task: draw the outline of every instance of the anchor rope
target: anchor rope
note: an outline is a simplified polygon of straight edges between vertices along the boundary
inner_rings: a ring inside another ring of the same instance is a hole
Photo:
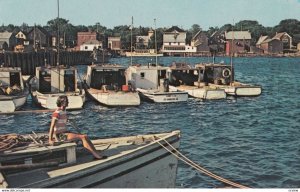
[[[233,186],[239,188],[249,188],[249,187],[233,182],[227,179],[221,177],[207,170],[194,162],[180,152],[167,141],[164,139],[162,140],[176,152],[174,152],[172,151],[158,141],[156,141],[156,142],[173,155],[185,163],[189,165],[199,171],[205,174],[210,177],[227,184],[231,186]],[[177,155],[178,154],[180,155]]]

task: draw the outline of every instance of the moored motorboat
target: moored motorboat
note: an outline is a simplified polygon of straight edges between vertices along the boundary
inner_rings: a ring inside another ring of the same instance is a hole
[[[224,90],[228,95],[232,96],[236,96],[240,97],[245,96],[251,97],[252,96],[259,96],[262,92],[262,87],[259,85],[254,85],[242,83],[235,80],[233,67],[223,64],[215,64],[209,63],[211,64],[198,64],[194,66],[204,73],[203,77],[203,81],[207,83],[210,87],[224,89]]]
[[[188,97],[188,92],[182,91],[176,89],[172,89],[169,85],[168,72],[168,67],[159,66],[155,64],[153,65],[149,64],[148,66],[134,65],[130,66],[127,70],[127,74],[129,81],[136,90],[138,90],[142,98],[149,101],[154,102],[161,103],[182,102],[187,101]]]
[[[136,106],[140,105],[140,98],[137,91],[133,90],[131,86],[127,82],[125,72],[125,67],[120,65],[112,64],[94,64],[89,66],[88,67],[86,77],[86,90],[89,95],[95,100],[100,103],[107,106]]]
[[[174,149],[179,149],[180,139],[180,131],[172,131],[172,132],[114,138],[91,140],[98,151],[103,155],[107,155],[108,159],[94,160],[92,156],[74,143],[64,143],[59,145],[51,146],[44,144],[29,144],[3,150],[0,156],[0,188],[155,188],[170,188],[175,187],[175,184],[178,161],[177,157],[173,155]],[[43,137],[47,140],[46,136],[30,136],[36,141]],[[13,135],[9,138],[18,138],[18,136]],[[21,139],[24,144],[25,140],[23,136]]]
[[[44,108],[51,109],[56,109],[57,107],[56,102],[58,97],[62,95],[67,95],[69,103],[67,109],[80,109],[83,107],[85,100],[85,92],[82,88],[80,84],[77,80],[77,69],[74,67],[67,67],[60,65],[62,66],[50,67],[52,66],[46,67],[36,67],[36,76],[30,80],[31,93],[33,101],[39,105]]]
[[[202,71],[196,68],[190,66],[185,63],[173,63],[170,67],[170,84],[172,85],[173,89],[175,89],[188,92],[189,96],[196,98],[205,99],[209,100],[224,99],[226,98],[226,94],[224,90],[222,89],[208,86],[205,82],[202,81]]]
[[[29,92],[28,88],[24,85],[22,78],[21,68],[2,67],[0,69],[0,112],[2,113],[13,112],[17,110],[22,107],[25,103],[27,99]]]

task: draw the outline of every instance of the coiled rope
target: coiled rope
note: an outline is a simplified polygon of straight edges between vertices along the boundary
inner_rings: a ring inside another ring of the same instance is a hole
[[[200,166],[185,156],[181,153],[175,148],[167,141],[164,138],[163,141],[171,147],[173,151],[172,151],[158,141],[154,141],[156,142],[164,148],[173,155],[175,156],[182,161],[187,164],[199,171],[205,174],[210,177],[227,184],[234,187],[239,188],[249,188],[249,187],[233,182],[219,176],[211,172]],[[174,151],[176,152],[173,152]],[[180,155],[177,155],[178,154]]]

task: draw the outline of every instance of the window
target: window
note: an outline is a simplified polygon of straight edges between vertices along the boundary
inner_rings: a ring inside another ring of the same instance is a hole
[[[143,72],[141,72],[140,75],[143,80],[145,77],[145,73]]]
[[[88,48],[88,46],[85,46],[85,50],[89,49]]]

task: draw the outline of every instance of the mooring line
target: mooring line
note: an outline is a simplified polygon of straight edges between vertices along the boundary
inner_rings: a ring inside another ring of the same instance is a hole
[[[156,142],[164,148],[169,152],[175,156],[182,161],[199,171],[207,175],[208,176],[213,178],[217,180],[227,184],[231,186],[233,186],[239,188],[249,188],[249,187],[236,183],[221,177],[211,172],[200,166],[185,156],[169,143],[164,139],[163,138],[164,143],[165,141],[176,153],[173,152],[158,141],[154,141]],[[179,155],[175,154],[178,153]]]

